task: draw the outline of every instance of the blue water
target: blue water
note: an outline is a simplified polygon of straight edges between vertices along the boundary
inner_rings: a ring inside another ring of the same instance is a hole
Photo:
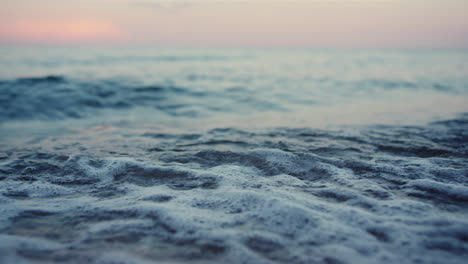
[[[124,48],[44,48],[2,48],[0,54],[1,59],[0,72],[2,92],[1,120],[62,120],[70,118],[83,119],[98,116],[95,124],[110,119],[114,122],[156,123],[173,127],[181,123],[180,128],[214,128],[222,126],[263,127],[291,126],[298,127],[324,127],[332,125],[379,124],[403,124],[412,125],[452,117],[457,113],[467,112],[468,76],[468,53],[464,51],[369,51],[361,50],[333,51],[272,49],[239,50],[235,49],[223,50]],[[47,80],[47,76],[58,77]]]
[[[0,47],[0,262],[112,263],[118,260],[128,263],[166,262],[243,263],[463,263],[468,256],[468,91],[468,52],[452,50],[325,50],[289,49],[181,49],[102,47]]]

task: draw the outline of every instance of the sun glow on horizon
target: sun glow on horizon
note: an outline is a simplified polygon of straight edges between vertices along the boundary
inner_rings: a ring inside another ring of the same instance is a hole
[[[64,20],[34,21],[15,21],[10,23],[6,23],[0,26],[0,40],[7,40],[10,42],[21,42],[37,44],[54,43],[81,43],[108,42],[117,41],[125,37],[125,32],[121,30],[111,23],[101,20]]]

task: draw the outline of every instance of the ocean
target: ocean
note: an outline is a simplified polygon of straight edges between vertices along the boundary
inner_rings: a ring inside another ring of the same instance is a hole
[[[465,263],[468,256],[468,50],[404,50],[248,48],[203,49],[196,48],[112,47],[0,47],[0,263],[374,263]]]

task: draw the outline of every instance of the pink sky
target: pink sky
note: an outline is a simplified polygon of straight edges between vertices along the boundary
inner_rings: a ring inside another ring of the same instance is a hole
[[[91,0],[2,0],[0,4],[0,44],[114,44],[125,45],[142,44],[168,46],[268,46],[328,47],[399,48],[468,48],[468,0],[462,0],[281,0]]]

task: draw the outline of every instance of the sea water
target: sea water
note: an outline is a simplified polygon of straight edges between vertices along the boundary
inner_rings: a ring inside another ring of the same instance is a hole
[[[131,47],[1,47],[0,52],[0,263],[154,263],[434,263],[464,263],[468,257],[468,70],[468,52],[461,50],[350,50],[288,49],[216,49]]]

